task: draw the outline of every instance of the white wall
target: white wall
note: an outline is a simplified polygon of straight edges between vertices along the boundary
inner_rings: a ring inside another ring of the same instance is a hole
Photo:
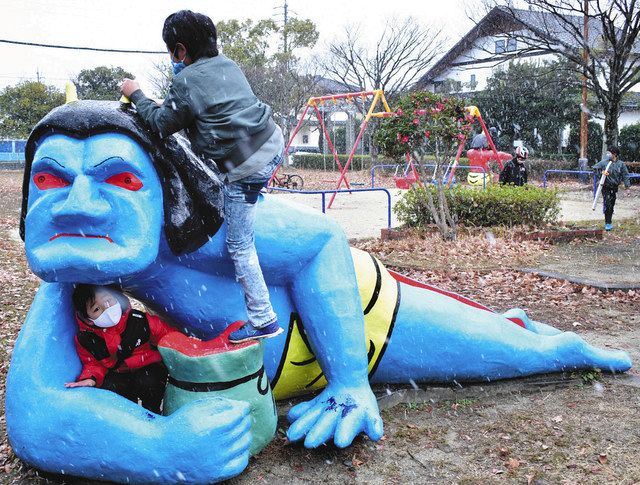
[[[508,67],[509,60],[486,61],[497,56],[503,58],[507,55],[515,55],[517,51],[495,54],[495,42],[498,40],[508,40],[508,36],[504,35],[496,35],[494,36],[488,36],[477,39],[472,48],[471,48],[453,60],[452,64],[460,63],[478,60],[482,62],[460,66],[453,66],[438,76],[434,81],[442,81],[449,79],[460,82],[463,88],[462,91],[467,92],[485,89],[488,78],[492,76],[496,71]],[[513,58],[513,62],[531,62],[538,63],[556,60],[556,56],[549,54],[543,55],[521,58]],[[471,75],[475,75],[476,85],[474,89],[470,88]]]
[[[292,141],[291,146],[303,146],[318,147],[319,137],[321,134],[321,129],[316,125],[311,126],[311,125],[305,123],[300,129]],[[303,137],[308,136],[308,142],[306,143],[303,142]]]
[[[625,111],[621,113],[618,119],[618,123],[619,129],[621,129],[626,126],[631,124],[640,123],[640,110],[628,110],[630,111]]]

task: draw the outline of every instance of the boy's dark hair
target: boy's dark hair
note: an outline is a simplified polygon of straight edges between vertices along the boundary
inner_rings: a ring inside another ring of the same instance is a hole
[[[84,318],[89,318],[86,310],[87,303],[93,304],[95,300],[96,286],[88,284],[76,284],[72,295],[72,299],[74,308],[79,315]]]
[[[210,18],[205,15],[187,10],[181,10],[168,16],[165,21],[162,33],[162,37],[170,52],[174,53],[177,42],[184,45],[188,54],[193,62],[203,57],[214,57],[218,55],[217,40],[217,32],[214,24]]]
[[[616,146],[610,146],[608,149],[609,152],[617,156],[618,158],[620,155],[620,151],[618,147]]]
[[[117,289],[110,286],[106,286],[89,284],[78,283],[74,285],[74,290],[72,296],[72,300],[74,308],[83,319],[88,319],[87,309],[87,304],[93,305],[96,298],[96,293],[99,288],[105,289],[112,293],[123,309],[128,308],[130,305],[127,298]]]

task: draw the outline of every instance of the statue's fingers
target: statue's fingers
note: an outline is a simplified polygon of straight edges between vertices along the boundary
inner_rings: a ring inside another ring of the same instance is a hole
[[[225,453],[227,460],[235,460],[236,458],[241,457],[248,453],[251,444],[253,440],[252,434],[249,432],[245,432],[245,433],[233,441],[229,441],[230,444]]]
[[[330,440],[334,433],[339,416],[339,413],[332,411],[324,411],[307,433],[304,443],[306,448],[315,448],[325,443]]]
[[[321,414],[323,407],[321,406],[317,406],[308,411],[308,412],[293,422],[287,431],[287,436],[290,441],[298,441],[305,437],[310,428],[313,426]]]
[[[227,462],[221,469],[220,478],[215,481],[220,481],[228,479],[234,477],[238,475],[247,467],[249,458],[249,454],[247,450],[247,453],[239,456],[234,459]]]
[[[347,415],[341,418],[336,427],[334,435],[334,444],[340,448],[344,448],[350,445],[354,439],[363,429],[365,425],[366,416],[365,413],[360,410],[353,410]]]
[[[190,428],[194,430],[211,429],[215,429],[217,433],[224,433],[235,430],[241,421],[247,418],[251,409],[248,403],[217,398],[205,398],[188,404],[181,408],[169,417],[177,422],[183,422]]]
[[[376,441],[380,440],[384,434],[384,425],[382,419],[378,413],[371,413],[366,416],[365,431],[368,436],[371,440]]]
[[[303,415],[317,403],[317,397],[312,400],[300,403],[292,407],[289,411],[287,415],[287,419],[288,419],[290,423],[298,419]]]
[[[228,443],[234,443],[238,440],[242,439],[245,435],[251,435],[250,431],[251,429],[252,420],[250,416],[245,416],[236,426],[229,429],[225,434],[225,438]]]

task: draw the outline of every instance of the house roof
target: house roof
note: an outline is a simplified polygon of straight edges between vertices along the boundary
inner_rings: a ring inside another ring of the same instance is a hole
[[[359,88],[357,86],[349,85],[344,83],[320,76],[315,76],[314,79],[316,85],[319,91],[322,91],[322,94],[335,94],[346,93],[350,92],[359,91]]]
[[[479,38],[526,29],[536,36],[549,39],[555,42],[569,46],[575,46],[583,27],[583,16],[564,16],[569,24],[560,21],[556,16],[546,12],[502,7],[495,7],[486,15],[431,68],[417,83],[417,87],[423,87],[449,68],[454,60],[472,48]],[[597,18],[591,18],[589,22],[589,34],[592,39],[598,38],[601,31],[601,25]],[[498,56],[493,56],[492,60],[499,61],[508,59],[518,55],[518,51]],[[574,35],[569,31],[576,28]]]
[[[627,92],[623,97],[620,105],[621,111],[635,111],[640,109],[640,92]]]

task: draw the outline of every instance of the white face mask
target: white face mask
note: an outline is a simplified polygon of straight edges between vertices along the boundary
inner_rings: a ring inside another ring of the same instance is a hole
[[[122,316],[122,309],[120,303],[116,302],[113,306],[111,306],[104,310],[100,316],[95,319],[89,319],[98,327],[103,328],[107,328],[115,326],[120,320]]]

